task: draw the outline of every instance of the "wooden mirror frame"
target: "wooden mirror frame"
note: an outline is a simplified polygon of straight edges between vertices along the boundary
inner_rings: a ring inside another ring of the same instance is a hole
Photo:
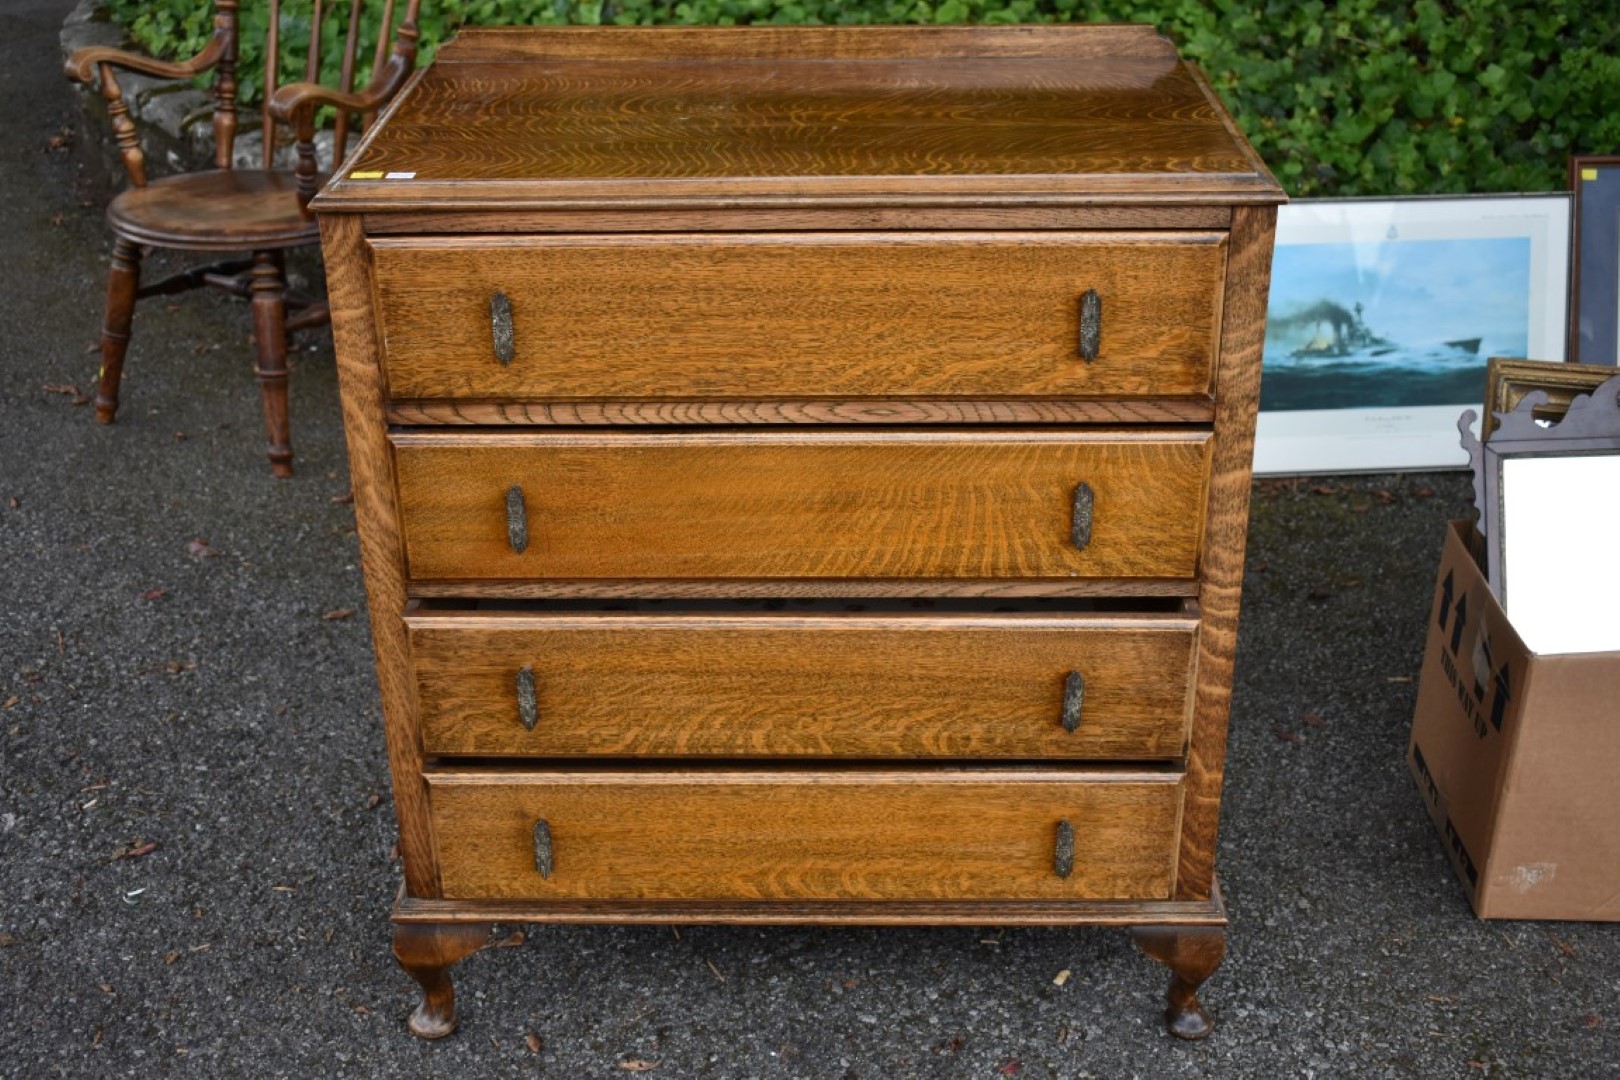
[[[1537,423],[1535,410],[1548,404],[1548,393],[1542,389],[1526,392],[1515,409],[1500,416],[1494,438],[1480,447],[1475,489],[1483,478],[1483,528],[1486,544],[1488,582],[1511,618],[1505,568],[1508,525],[1505,516],[1503,466],[1509,460],[1525,457],[1555,457],[1620,456],[1620,375],[1613,375],[1590,394],[1575,396],[1561,422],[1546,428]],[[1612,497],[1605,492],[1591,492],[1593,498]]]

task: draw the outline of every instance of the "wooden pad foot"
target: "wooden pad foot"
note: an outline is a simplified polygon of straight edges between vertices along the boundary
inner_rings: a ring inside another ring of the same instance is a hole
[[[1197,997],[1197,991],[1224,959],[1226,944],[1225,927],[1154,927],[1134,927],[1131,932],[1135,943],[1147,956],[1171,968],[1172,977],[1167,996],[1166,1025],[1171,1034],[1186,1041],[1206,1038],[1213,1030],[1214,1022]]]
[[[488,941],[492,928],[490,923],[439,923],[433,924],[395,923],[392,947],[399,965],[422,987],[423,999],[410,1016],[407,1025],[412,1034],[427,1040],[441,1039],[451,1034],[456,1026],[454,991],[448,969],[462,959],[480,950]]]

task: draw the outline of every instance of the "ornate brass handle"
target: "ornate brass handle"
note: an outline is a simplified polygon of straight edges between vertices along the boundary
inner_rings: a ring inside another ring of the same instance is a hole
[[[528,546],[528,532],[524,494],[520,485],[511,485],[506,494],[507,533],[510,546],[515,553],[522,554]]]
[[[1053,870],[1058,877],[1067,879],[1072,873],[1074,857],[1074,831],[1069,819],[1062,819],[1057,823]]]
[[[1099,354],[1101,317],[1102,311],[1100,296],[1094,289],[1088,289],[1081,297],[1079,303],[1079,326],[1078,349],[1079,355],[1088,363],[1094,361]]]
[[[538,717],[536,681],[532,666],[525,665],[517,673],[515,681],[516,697],[520,721],[526,730],[533,731],[536,726]]]
[[[515,357],[515,342],[511,307],[509,299],[503,292],[497,290],[491,297],[490,302],[493,347],[496,360],[503,365],[509,365]]]
[[[535,866],[542,878],[549,878],[553,872],[554,866],[551,829],[546,819],[540,819],[533,828],[533,839]]]
[[[1085,689],[1085,681],[1081,672],[1070,671],[1065,680],[1061,720],[1063,728],[1069,733],[1075,733],[1081,721]]]
[[[1074,546],[1082,550],[1088,546],[1091,537],[1094,507],[1094,493],[1089,483],[1083,481],[1076,485],[1073,495],[1073,502],[1071,520],[1071,539]]]

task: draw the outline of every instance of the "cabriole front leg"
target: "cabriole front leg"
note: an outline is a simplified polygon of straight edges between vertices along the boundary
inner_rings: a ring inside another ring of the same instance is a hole
[[[1179,927],[1175,926],[1133,927],[1131,934],[1138,947],[1147,955],[1170,968],[1172,977],[1167,996],[1166,1022],[1170,1034],[1182,1039],[1195,1040],[1208,1036],[1213,1029],[1213,1021],[1198,999],[1197,991],[1219,966],[1225,956],[1226,942],[1225,928],[1220,926]]]
[[[491,923],[395,923],[392,949],[399,964],[422,987],[423,999],[410,1016],[407,1027],[415,1036],[430,1040],[443,1038],[455,1031],[456,1021],[454,990],[449,973],[451,966],[481,949],[488,941],[492,928]]]

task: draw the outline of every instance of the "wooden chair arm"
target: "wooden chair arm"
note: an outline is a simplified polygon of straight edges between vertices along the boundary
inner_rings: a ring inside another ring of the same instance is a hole
[[[163,61],[107,46],[92,46],[76,51],[64,63],[64,73],[70,80],[90,85],[99,73],[102,95],[106,101],[114,133],[124,164],[133,184],[139,188],[146,185],[144,157],[136,130],[114,72],[121,69],[160,78],[177,79],[188,78],[220,65],[223,60],[231,61],[221,68],[221,82],[230,82],[230,94],[234,97],[234,63],[236,55],[235,5],[216,10],[213,33],[201,51],[188,60],[176,63]],[[228,165],[227,148],[219,152],[222,167]],[[220,132],[221,118],[216,115],[216,136]]]
[[[352,112],[369,112],[387,101],[392,92],[392,87],[382,92],[375,81],[372,85],[357,93],[348,93],[312,82],[299,82],[283,85],[276,90],[270,101],[270,113],[277,119],[296,126],[304,115],[313,117],[314,112],[324,105]]]
[[[414,36],[397,46],[385,64],[376,71],[369,85],[360,92],[350,93],[308,82],[292,83],[279,88],[269,101],[269,110],[272,116],[295,127],[298,158],[296,169],[299,203],[306,216],[310,214],[308,206],[318,187],[318,172],[314,143],[316,111],[324,105],[348,112],[370,113],[387,103],[407,80],[414,66]],[[341,156],[339,148],[334,147],[334,162]]]
[[[176,79],[189,78],[215,67],[224,52],[224,43],[217,31],[200,53],[189,60],[182,62],[167,62],[106,46],[91,46],[76,51],[64,63],[64,72],[71,81],[88,84],[94,80],[96,69],[103,65],[161,78]]]
[[[272,96],[269,107],[272,115],[281,121],[296,125],[302,116],[313,118],[314,111],[324,105],[351,112],[372,112],[388,102],[408,78],[414,66],[414,49],[407,50],[396,49],[375,73],[369,85],[359,92],[350,93],[310,82],[296,82],[279,87]]]

